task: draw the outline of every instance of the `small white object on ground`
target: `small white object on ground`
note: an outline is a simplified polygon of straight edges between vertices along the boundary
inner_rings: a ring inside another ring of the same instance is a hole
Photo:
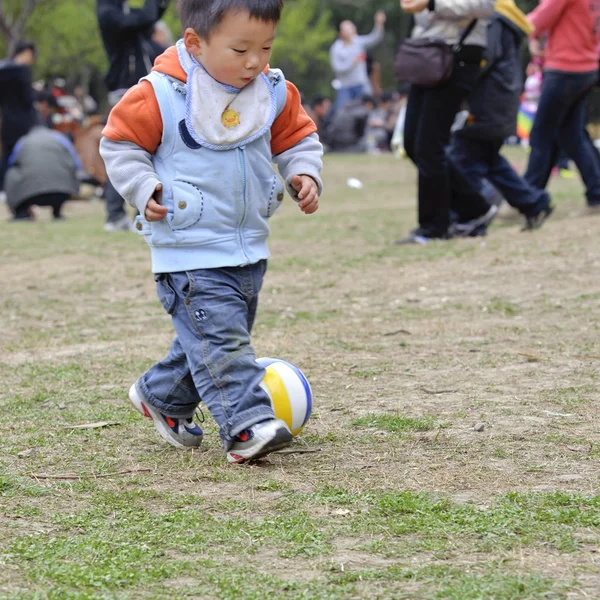
[[[359,179],[353,178],[348,178],[347,181],[347,186],[354,189],[361,189],[364,187],[363,183]]]
[[[477,423],[473,428],[474,431],[476,432],[480,432],[484,431],[485,427],[485,424],[480,422],[481,423]]]
[[[565,417],[571,417],[576,415],[569,413],[560,413],[547,410],[543,410],[544,413],[550,416]]]

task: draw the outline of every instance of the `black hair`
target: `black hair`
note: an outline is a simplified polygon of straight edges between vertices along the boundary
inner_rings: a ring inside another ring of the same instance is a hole
[[[36,96],[36,102],[41,103],[46,102],[50,107],[54,109],[58,109],[59,107],[56,97],[48,90],[43,90],[38,92]]]
[[[321,105],[322,104],[326,101],[331,100],[327,96],[317,95],[312,100],[310,104],[311,107],[314,108]]]
[[[381,93],[380,98],[380,102],[382,103],[391,102],[394,100],[394,96],[393,92],[389,91],[386,90]]]
[[[27,50],[31,50],[34,55],[36,54],[36,48],[35,44],[31,41],[25,40],[20,40],[16,45],[12,53],[11,58],[13,59]]]
[[[284,2],[283,0],[178,0],[178,5],[183,31],[190,27],[201,37],[207,39],[223,20],[227,13],[232,12],[248,11],[251,18],[257,19],[267,22],[279,23]]]
[[[363,105],[371,103],[375,107],[379,106],[378,105],[376,98],[372,95],[368,94],[362,96],[361,101]]]

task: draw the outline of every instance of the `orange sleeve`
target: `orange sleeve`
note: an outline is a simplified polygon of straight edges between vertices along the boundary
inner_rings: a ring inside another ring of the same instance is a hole
[[[316,132],[317,128],[315,124],[307,114],[302,105],[299,90],[290,82],[286,80],[287,94],[286,105],[271,127],[271,150],[273,155],[279,154],[289,149],[309,135]]]
[[[147,81],[142,81],[129,90],[112,110],[102,134],[113,141],[124,141],[133,142],[151,154],[155,153],[162,139],[163,125],[159,107],[152,85]]]

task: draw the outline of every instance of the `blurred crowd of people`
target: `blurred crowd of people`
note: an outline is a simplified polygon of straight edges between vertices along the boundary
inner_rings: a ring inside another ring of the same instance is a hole
[[[543,0],[529,16],[522,13],[513,0],[400,0],[401,9],[412,16],[412,39],[425,41],[433,36],[451,47],[455,61],[450,79],[432,87],[402,80],[396,88],[382,90],[372,52],[385,38],[386,14],[375,12],[372,32],[361,35],[352,21],[343,20],[329,54],[333,78],[331,96],[318,96],[303,105],[318,127],[319,138],[328,152],[377,154],[390,151],[409,158],[418,169],[418,226],[401,243],[426,243],[432,239],[447,239],[456,235],[484,235],[497,210],[497,204],[504,198],[525,216],[526,229],[538,228],[551,213],[553,204],[545,188],[553,169],[570,178],[569,159],[575,163],[586,185],[588,206],[600,206],[600,157],[585,129],[587,97],[598,80],[598,8],[587,0]],[[100,188],[106,202],[106,231],[127,230],[132,226],[123,201],[108,179],[98,149],[103,122],[97,102],[80,85],[68,89],[64,79],[33,83],[31,71],[37,57],[34,43],[22,41],[7,60],[0,62],[0,107],[2,111],[0,185],[15,220],[34,218],[31,206],[52,206],[54,218],[62,218],[61,205],[74,194],[82,181]],[[170,29],[161,21],[170,0],[146,0],[140,8],[132,8],[122,0],[97,0],[98,25],[110,65],[105,79],[110,107],[151,70],[154,60],[174,41]],[[523,177],[499,153],[508,139],[530,148],[529,166]],[[532,59],[524,82],[521,70],[520,47],[529,38]],[[48,151],[45,162],[40,149]]]

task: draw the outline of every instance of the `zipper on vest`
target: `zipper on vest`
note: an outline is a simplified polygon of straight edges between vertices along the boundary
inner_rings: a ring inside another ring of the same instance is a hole
[[[238,149],[240,159],[240,163],[242,178],[242,188],[243,210],[238,229],[238,237],[241,249],[248,264],[250,260],[247,253],[242,232],[242,229],[245,223],[247,215],[247,178],[246,167],[245,146],[240,146]]]

